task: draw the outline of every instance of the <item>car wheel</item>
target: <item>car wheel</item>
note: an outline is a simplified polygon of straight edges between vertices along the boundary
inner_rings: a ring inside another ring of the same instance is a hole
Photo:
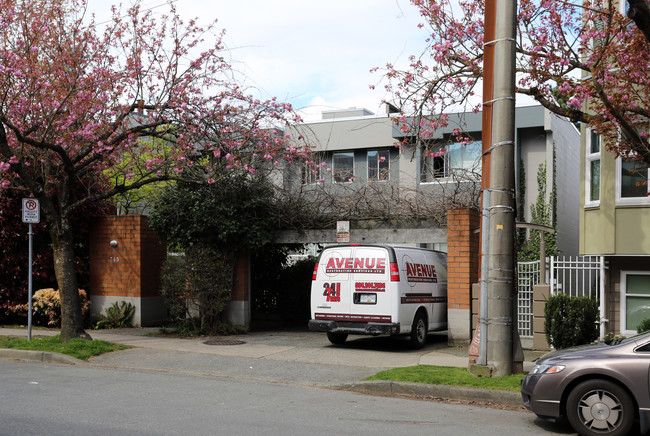
[[[349,334],[345,333],[339,333],[327,332],[327,336],[329,341],[333,344],[338,345],[344,344]]]
[[[575,387],[568,396],[567,403],[567,418],[574,429],[581,435],[593,436],[598,435],[627,435],[631,430],[634,423],[634,405],[628,393],[615,383],[605,380],[588,380]]]
[[[427,325],[426,315],[421,311],[419,311],[414,318],[411,330],[410,336],[410,340],[411,344],[414,348],[419,349],[425,345],[427,337],[428,326]]]

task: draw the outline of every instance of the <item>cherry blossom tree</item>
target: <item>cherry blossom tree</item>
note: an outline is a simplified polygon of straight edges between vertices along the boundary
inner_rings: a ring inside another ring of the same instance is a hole
[[[587,0],[580,2],[557,0],[519,0],[516,46],[517,92],[532,98],[553,112],[574,121],[587,124],[600,134],[605,147],[620,155],[650,164],[650,103],[650,43],[637,26],[621,12],[620,4],[612,0]],[[418,56],[411,56],[409,66],[401,69],[389,64],[384,71],[386,79],[385,87],[402,110],[402,116],[395,119],[403,131],[427,139],[437,127],[446,124],[446,111],[468,105],[478,111],[481,106],[479,91],[483,70],[484,20],[485,0],[411,0],[419,9],[429,33],[426,50]],[[403,115],[414,115],[412,120]]]
[[[86,12],[86,0],[0,0],[0,189],[15,189],[40,200],[42,214],[51,237],[56,277],[62,298],[62,340],[87,336],[83,329],[77,290],[72,215],[86,205],[148,184],[171,180],[190,180],[209,183],[231,171],[257,172],[260,168],[307,156],[308,148],[291,145],[278,128],[296,119],[290,106],[274,100],[259,101],[249,96],[237,85],[233,72],[225,58],[220,32],[216,32],[216,21],[202,28],[194,20],[183,22],[170,1],[167,16],[157,16],[143,9],[139,0],[125,11],[114,8],[111,22],[98,24]],[[111,178],[112,184],[95,183],[92,175],[102,173]]]

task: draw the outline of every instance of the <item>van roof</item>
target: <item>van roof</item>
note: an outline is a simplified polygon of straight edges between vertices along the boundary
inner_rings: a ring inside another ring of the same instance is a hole
[[[384,248],[389,250],[391,261],[393,261],[395,254],[394,249],[403,249],[423,251],[440,253],[446,255],[447,253],[436,250],[429,249],[417,247],[411,247],[395,245],[383,244],[352,244],[344,244],[330,245],[322,249],[318,257],[319,261],[323,252],[330,249],[340,248],[355,247],[369,247]]]
[[[323,248],[323,251],[327,249],[333,248],[350,247],[374,247],[395,249],[396,248],[401,249],[418,250],[443,253],[442,251],[425,248],[396,245],[386,244],[360,244],[350,243],[348,244],[342,244],[330,245]]]

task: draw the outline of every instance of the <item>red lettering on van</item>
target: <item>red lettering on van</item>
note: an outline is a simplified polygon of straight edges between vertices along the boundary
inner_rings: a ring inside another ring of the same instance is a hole
[[[323,296],[327,296],[326,301],[329,302],[340,302],[341,298],[341,283],[324,283],[323,285],[324,289]]]
[[[386,292],[386,283],[380,282],[355,282],[355,291],[358,292],[368,291],[381,292]]]
[[[435,265],[423,264],[416,264],[406,263],[407,274],[407,278],[408,282],[437,283],[437,274],[435,269]]]
[[[382,258],[330,258],[326,266],[326,273],[358,273],[381,274],[385,273],[386,265],[386,259]]]

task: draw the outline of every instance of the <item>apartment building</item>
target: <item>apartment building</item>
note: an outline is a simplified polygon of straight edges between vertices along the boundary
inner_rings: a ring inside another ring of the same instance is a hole
[[[628,335],[636,333],[637,326],[645,319],[650,317],[650,225],[650,199],[647,181],[649,174],[648,165],[603,150],[599,135],[584,125],[582,129],[580,183],[580,235],[579,250],[581,255],[601,256],[607,265],[604,283],[605,303],[605,332]]]
[[[431,218],[443,228],[447,207],[478,206],[480,190],[481,162],[481,113],[466,112],[449,114],[448,125],[437,130],[429,140],[418,143],[393,122],[393,114],[375,114],[365,109],[351,109],[323,112],[320,120],[306,122],[296,127],[292,135],[300,134],[315,147],[318,165],[305,167],[300,175],[293,174],[292,186],[306,195],[329,195],[328,208],[332,209],[339,199],[340,210],[348,211],[350,219],[379,218],[392,219]],[[516,151],[515,155],[516,181],[526,221],[530,220],[530,206],[538,198],[537,177],[540,165],[546,165],[547,199],[554,184],[557,188],[557,212],[558,246],[563,254],[577,255],[578,245],[580,134],[573,124],[539,106],[516,108]],[[436,240],[416,241],[423,245],[445,250],[445,237]],[[463,131],[463,140],[454,134]]]

